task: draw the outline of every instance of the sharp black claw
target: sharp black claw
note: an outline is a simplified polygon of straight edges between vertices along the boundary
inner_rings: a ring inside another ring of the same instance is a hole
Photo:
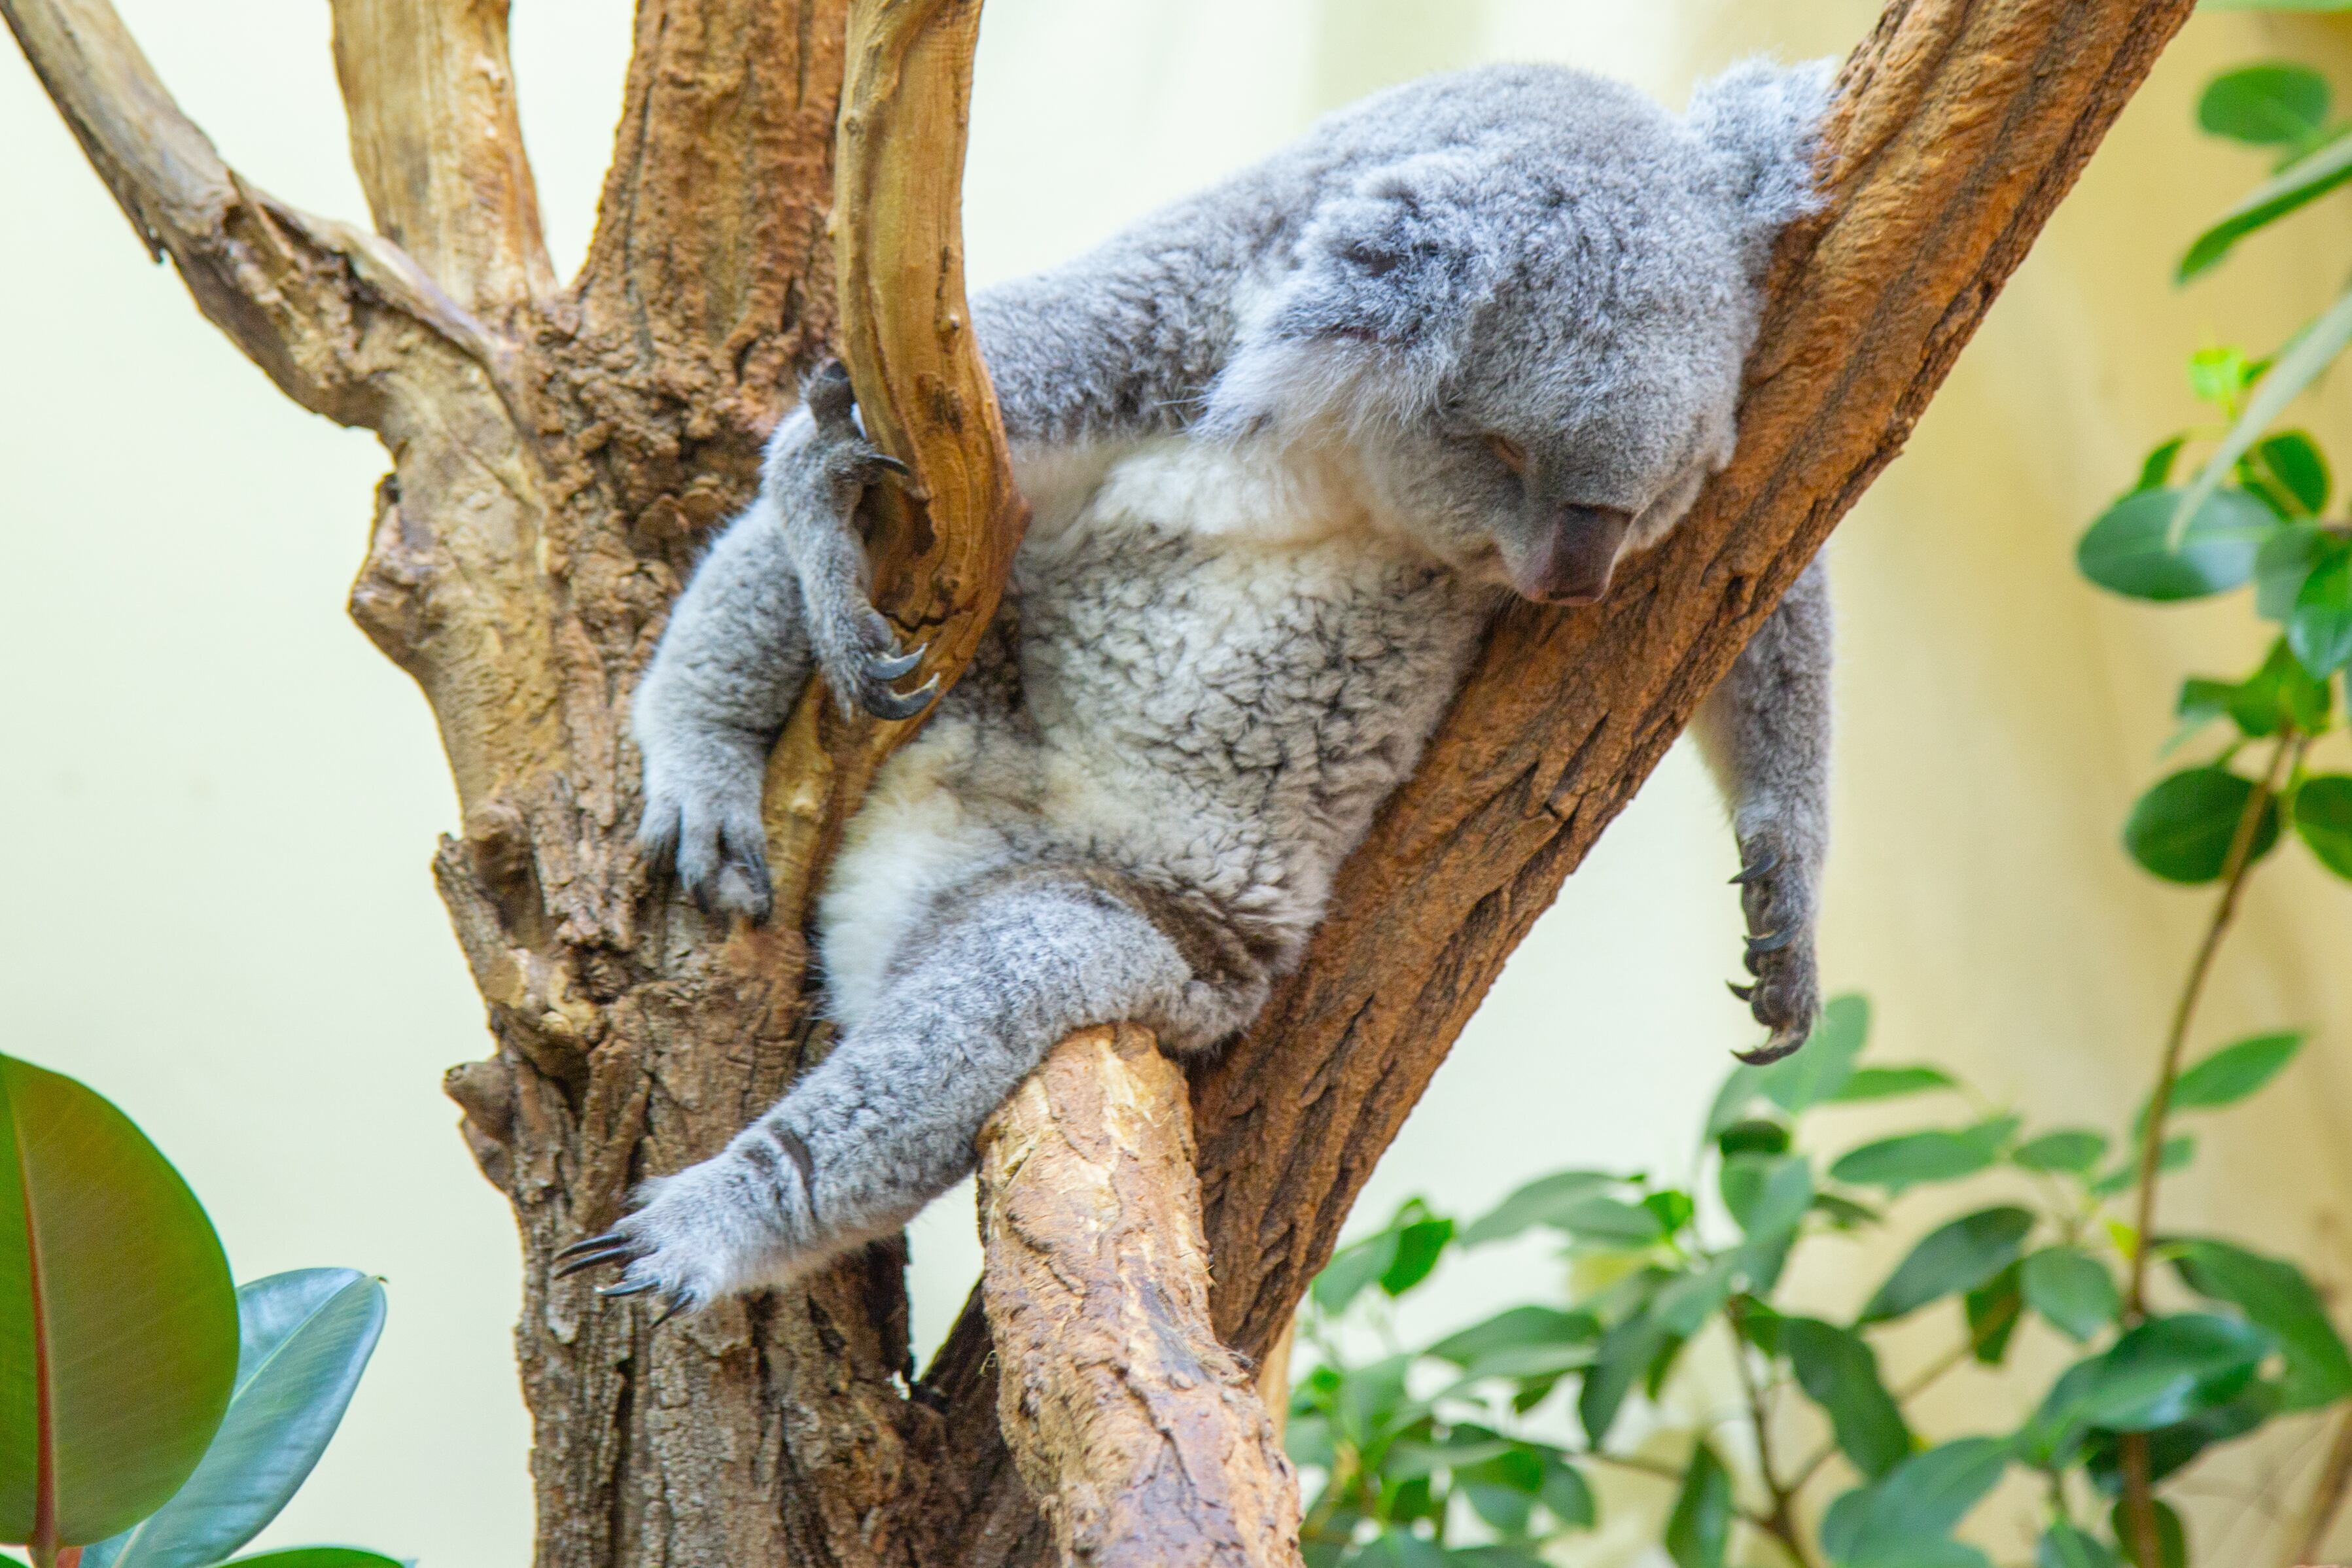
[[[1771,874],[1780,865],[1781,857],[1777,851],[1768,851],[1762,860],[1755,865],[1743,867],[1741,872],[1729,880],[1732,885],[1746,885],[1759,881]]]
[[[921,714],[930,706],[938,693],[938,679],[936,674],[911,692],[903,695],[886,691],[865,697],[865,706],[875,716],[887,720],[906,720]]]
[[[646,1333],[650,1334],[681,1312],[687,1304],[685,1298],[679,1297],[672,1300],[664,1311],[652,1320],[646,1326]]]
[[[908,463],[884,453],[875,452],[868,455],[866,461],[871,466],[902,478],[912,477],[913,471]]]
[[[928,643],[923,643],[907,652],[891,656],[877,656],[869,661],[867,667],[868,674],[885,683],[894,682],[912,673],[920,664],[928,650]]]
[[[624,1245],[592,1253],[584,1254],[557,1265],[551,1271],[551,1278],[561,1280],[613,1262],[625,1262],[633,1260],[635,1254],[634,1247]]]
[[[1806,1036],[1801,1036],[1790,1039],[1777,1034],[1764,1044],[1748,1051],[1733,1053],[1736,1059],[1748,1065],[1762,1066],[1784,1059],[1799,1049],[1804,1043]]]
[[[1794,939],[1796,930],[1793,926],[1776,932],[1749,938],[1746,948],[1750,956],[1759,956],[1778,951],[1785,947]]]
[[[624,1281],[611,1286],[599,1287],[596,1293],[601,1297],[611,1299],[627,1297],[645,1293],[658,1289],[659,1283],[658,1280],[648,1279],[637,1281]]]
[[[1736,983],[1727,981],[1727,988],[1734,997],[1743,1002],[1748,1002],[1752,998],[1756,988],[1752,985],[1744,987]]]
[[[592,1251],[603,1249],[626,1240],[622,1232],[615,1230],[579,1240],[559,1250],[553,1257],[558,1262]]]

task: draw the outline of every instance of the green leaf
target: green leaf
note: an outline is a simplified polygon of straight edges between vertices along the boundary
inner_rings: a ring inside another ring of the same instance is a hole
[[[1962,1298],[1971,1357],[1982,1365],[2000,1365],[2024,1312],[2019,1266],[2012,1261],[1982,1284],[1966,1292]]]
[[[2041,1172],[2083,1175],[2096,1167],[2104,1158],[2109,1146],[2108,1137],[2094,1129],[2059,1129],[2038,1135],[2017,1147],[2011,1155],[2011,1161],[2021,1167]]]
[[[235,1559],[224,1568],[415,1568],[412,1562],[395,1559],[370,1551],[344,1546],[309,1546],[278,1550]]]
[[[2169,481],[2174,465],[2188,439],[2185,434],[2170,437],[2151,450],[2145,459],[2134,487],[2135,491],[2160,488]]]
[[[1733,1489],[1730,1476],[1706,1440],[1697,1442],[1667,1524],[1664,1540],[1666,1552],[1677,1568],[1723,1568],[1733,1511]]]
[[[2326,528],[2299,521],[2284,526],[2264,540],[2258,551],[2255,569],[2256,612],[2261,618],[2283,623],[2292,618],[2302,588],[2319,561],[2329,553],[2335,542]],[[2225,694],[2233,689],[2228,683],[2208,683]]]
[[[2303,669],[2315,680],[2324,681],[2352,660],[2352,550],[2339,547],[2325,551],[2300,588],[2285,632],[2286,641]]]
[[[1596,1194],[1565,1203],[1543,1222],[1581,1240],[1616,1248],[1639,1248],[1655,1243],[1666,1234],[1666,1228],[1655,1209]]]
[[[2040,1540],[2036,1555],[2036,1568],[2116,1568],[2117,1559],[2106,1544],[2075,1526],[2063,1521],[2052,1523]]]
[[[2208,83],[2196,110],[2199,126],[2210,133],[2251,144],[2271,146],[2289,144],[2307,137],[2325,124],[2331,101],[2327,79],[2305,66],[2286,62],[2267,62],[2223,72]]]
[[[1650,1312],[1672,1335],[1688,1339],[1722,1307],[1730,1293],[1738,1275],[1740,1260],[1736,1254],[1727,1254],[1691,1272],[1685,1273],[1660,1291],[1654,1301]]]
[[[1514,1307],[1440,1340],[1423,1354],[1465,1367],[1497,1351],[1522,1347],[1590,1344],[1601,1338],[1601,1325],[1591,1313],[1530,1304]]]
[[[1853,1103],[1958,1088],[1957,1080],[1936,1067],[1922,1065],[1857,1068],[1828,1103]]]
[[[2352,1360],[2319,1295],[2298,1267],[2290,1261],[2264,1257],[2226,1241],[2211,1239],[2194,1239],[2168,1243],[2166,1249],[2185,1285],[2200,1295],[2231,1303],[2278,1341],[2285,1363],[2284,1404],[2289,1410],[2315,1409],[2352,1394]]]
[[[2007,1441],[1985,1437],[1958,1439],[1910,1457],[1876,1481],[1840,1497],[1822,1523],[1822,1544],[1832,1560],[1847,1568],[1894,1568],[1897,1565],[1956,1561],[1927,1550],[1944,1540],[1999,1482],[2010,1461],[2011,1447]]]
[[[2145,869],[2165,880],[2190,885],[2213,882],[2221,876],[2238,827],[2255,785],[2221,766],[2207,766],[2177,772],[2150,788],[2135,805],[2123,832],[2126,851]],[[2265,804],[2252,848],[2252,858],[2258,859],[2275,844],[2279,829],[2275,801]]]
[[[1876,1292],[1857,1321],[1864,1324],[1893,1321],[1933,1301],[1979,1286],[2014,1260],[2035,1223],[2034,1216],[2024,1208],[2004,1206],[1981,1210],[1945,1224],[1921,1240]]]
[[[2188,1557],[2186,1532],[2179,1514],[2159,1498],[2153,1501],[2160,1563],[2155,1568],[2187,1568]],[[2141,1563],[2137,1531],[2131,1522],[2128,1500],[2118,1499],[2110,1512],[2110,1522],[2126,1561],[2139,1568],[2151,1568]]]
[[[1960,1129],[1937,1129],[1895,1136],[1862,1145],[1841,1157],[1830,1169],[1832,1179],[1851,1184],[1881,1186],[1895,1193],[1920,1183],[1953,1181],[1984,1170],[1994,1161],[2017,1129],[2019,1118],[2006,1115]]]
[[[226,1407],[237,1361],[236,1304],[225,1255],[200,1205],[171,1165],[117,1108],[75,1081],[0,1055],[0,1540],[29,1541],[43,1490],[53,1499],[58,1542],[78,1546],[119,1533],[163,1504],[195,1469]],[[37,1391],[47,1386],[47,1423],[37,1420]]]
[[[2257,1378],[2232,1400],[2197,1411],[2184,1421],[2142,1434],[2147,1444],[2150,1483],[2158,1484],[2194,1462],[2212,1448],[2250,1433],[2279,1415],[2283,1405],[2278,1385]],[[2082,1468],[2095,1487],[2112,1495],[2124,1487],[2123,1435],[2103,1432],[2093,1435],[2081,1456]]]
[[[2223,1107],[2247,1098],[2267,1085],[2298,1053],[2306,1037],[2304,1031],[2287,1030],[2251,1037],[2217,1051],[2184,1071],[2175,1082],[2169,1107],[2173,1113]]]
[[[2082,574],[2099,586],[2126,597],[2161,602],[2195,599],[2234,589],[2252,579],[2261,544],[2280,527],[2276,517],[2260,500],[2242,489],[2219,489],[2201,501],[2177,548],[2169,536],[2185,491],[2168,487],[2133,493],[2113,505],[2090,526],[2078,544],[2076,560]]]
[[[2243,1391],[2275,1343],[2267,1333],[2246,1322],[2209,1313],[2181,1313],[2146,1321],[2128,1330],[2104,1353],[2076,1364],[2056,1381],[2025,1431],[2037,1458],[2062,1460],[2086,1430],[2146,1431],[2176,1424],[2198,1411],[2225,1404]]]
[[[1786,1152],[1790,1143],[1790,1130],[1780,1122],[1759,1119],[1738,1121],[1718,1135],[1716,1141],[1719,1153],[1727,1159],[1739,1155],[1776,1155]]]
[[[2022,1261],[2020,1284],[2025,1301],[2041,1316],[2078,1343],[2087,1341],[2114,1323],[2121,1306],[2120,1295],[2106,1268],[2085,1251],[2071,1247],[2053,1247],[2036,1251]]]
[[[1878,1211],[1838,1194],[1818,1192],[1813,1199],[1812,1209],[1825,1216],[1834,1228],[1849,1231],[1880,1222],[1883,1217]]]
[[[1672,1338],[1668,1331],[1645,1311],[1638,1312],[1612,1326],[1603,1336],[1596,1359],[1583,1377],[1578,1401],[1579,1416],[1592,1448],[1601,1448],[1627,1396]]]
[[[2278,638],[2255,674],[2231,690],[2228,711],[2243,734],[2252,737],[2270,737],[2291,726],[2305,734],[2318,734],[2327,727],[2333,699],[2326,683],[2310,675],[2294,652],[2287,638]]]
[[[1589,1529],[1596,1523],[1598,1511],[1593,1492],[1582,1472],[1556,1454],[1550,1454],[1539,1500],[1565,1527]]]
[[[241,1340],[236,1385],[226,1415],[194,1473],[164,1507],[129,1531],[86,1551],[81,1568],[210,1568],[236,1552],[274,1519],[310,1474],[337,1427],[381,1333],[386,1308],[382,1284],[351,1269],[315,1269],[278,1274],[237,1290]]]
[[[1786,1317],[1780,1325],[1780,1347],[1789,1358],[1801,1387],[1830,1416],[1838,1446],[1864,1475],[1874,1478],[1885,1475],[1912,1452],[1912,1437],[1900,1410],[1884,1385],[1874,1351],[1860,1336],[1842,1327],[1813,1318]]]
[[[2307,778],[2294,792],[2292,806],[2296,830],[2315,856],[2335,874],[2352,880],[2352,776],[2337,774]]]
[[[2313,517],[2324,511],[2332,492],[2332,478],[2326,459],[2311,438],[2303,432],[2286,432],[2258,443],[2252,455],[2301,516]]]
[[[1318,1307],[1328,1313],[1343,1312],[1363,1289],[1378,1281],[1396,1261],[1398,1239],[1396,1232],[1388,1231],[1339,1249],[1314,1281],[1310,1291]]]
[[[2185,283],[2217,265],[2242,237],[2273,222],[2352,179],[2352,140],[2339,135],[2297,158],[2242,198],[2194,241],[2178,266],[2177,278]]]
[[[1382,1291],[1392,1298],[1400,1296],[1428,1277],[1454,1232],[1454,1222],[1450,1218],[1436,1218],[1408,1223],[1397,1231],[1393,1257],[1378,1279]]]
[[[1830,999],[1803,1047],[1779,1061],[1756,1069],[1756,1092],[1794,1115],[1834,1097],[1850,1078],[1868,1039],[1871,1014],[1867,998],[1851,993]]]
[[[1570,1170],[1548,1175],[1516,1190],[1494,1209],[1465,1228],[1460,1237],[1461,1245],[1472,1247],[1511,1238],[1536,1225],[1557,1225],[1556,1216],[1572,1202],[1618,1185],[1619,1178],[1599,1171]]]
[[[2138,1176],[2137,1154],[2136,1150],[2133,1157],[2126,1159],[2105,1176],[2091,1185],[2089,1190],[2093,1196],[2104,1198],[2115,1196],[2135,1186]],[[2193,1135],[2182,1134],[2168,1136],[2159,1153],[2158,1168],[2160,1174],[2170,1174],[2185,1168],[2193,1161],[2196,1142]]]

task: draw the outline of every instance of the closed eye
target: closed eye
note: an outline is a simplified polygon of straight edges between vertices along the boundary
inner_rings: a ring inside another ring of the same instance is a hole
[[[1528,453],[1518,444],[1498,434],[1488,434],[1483,439],[1493,455],[1515,475],[1525,476],[1528,466]]]

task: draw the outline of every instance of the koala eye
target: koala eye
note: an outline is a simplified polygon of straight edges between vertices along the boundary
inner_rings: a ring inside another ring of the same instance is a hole
[[[1514,474],[1524,476],[1528,468],[1528,458],[1526,450],[1517,443],[1503,435],[1490,433],[1484,437],[1484,441],[1496,458]]]

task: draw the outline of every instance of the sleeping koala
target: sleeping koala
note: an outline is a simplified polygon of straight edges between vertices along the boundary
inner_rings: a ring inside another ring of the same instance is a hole
[[[1305,949],[1341,862],[1416,760],[1502,602],[1593,603],[1623,558],[1656,543],[1728,456],[1762,271],[1780,227],[1815,205],[1811,161],[1828,71],[1748,64],[1701,89],[1681,120],[1626,88],[1560,67],[1486,68],[1397,88],[1327,120],[1290,149],[1058,268],[981,295],[972,314],[1034,516],[988,647],[922,732],[888,762],[852,825],[820,904],[816,935],[838,1045],[714,1159],[649,1184],[615,1230],[567,1249],[562,1269],[625,1265],[608,1294],[659,1292],[674,1310],[786,1281],[904,1222],[972,1167],[977,1128],[1059,1038],[1085,1025],[1133,1019],[1179,1051],[1208,1049],[1247,1025]],[[680,600],[633,703],[645,773],[642,841],[704,905],[764,919],[770,899],[761,810],[763,760],[814,665],[835,696],[890,718],[919,713],[934,695],[871,603],[855,511],[864,487],[898,466],[865,443],[839,367],[821,371],[772,439],[759,497],[718,542]],[[1826,826],[1829,620],[1821,568],[1809,569],[1700,716],[1701,737],[1728,794],[1741,857],[1752,1009],[1777,1055],[1802,1041],[1818,1007],[1811,933]]]

